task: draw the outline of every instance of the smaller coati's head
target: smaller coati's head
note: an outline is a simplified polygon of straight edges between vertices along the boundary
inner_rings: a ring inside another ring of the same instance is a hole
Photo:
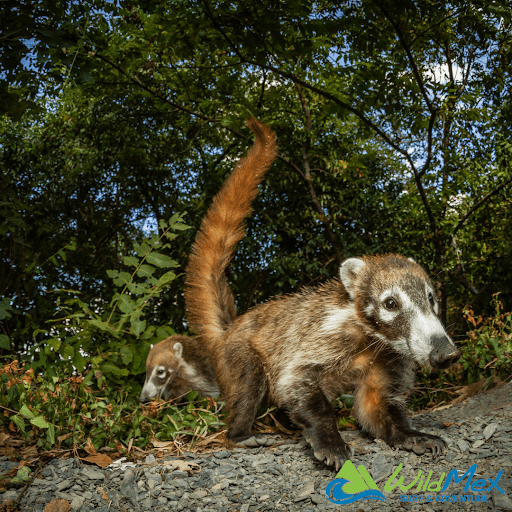
[[[439,310],[438,300],[430,279],[422,267],[412,259],[396,255],[386,255],[346,259],[340,267],[340,276],[350,300],[354,303],[356,316],[366,333],[375,341],[376,350],[380,342],[421,365],[435,369],[444,369],[450,367],[461,355],[438,318]]]
[[[172,337],[158,343],[152,347],[147,358],[146,365],[146,379],[140,397],[140,402],[147,402],[151,399],[161,397],[165,400],[172,398],[173,387],[173,383],[177,376],[178,371],[183,362],[182,354],[183,350],[182,343],[174,341]]]

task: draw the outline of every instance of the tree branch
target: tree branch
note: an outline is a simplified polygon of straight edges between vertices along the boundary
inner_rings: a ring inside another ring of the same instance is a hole
[[[471,214],[473,213],[481,206],[491,197],[512,182],[512,174],[509,178],[490,192],[479,201],[473,205],[468,212],[464,215],[455,228],[451,235],[453,238],[459,229],[461,229]]]
[[[420,88],[421,93],[424,99],[428,109],[432,113],[434,113],[436,109],[432,105],[425,88],[422,77],[416,64],[409,45],[408,45],[402,32],[398,24],[395,22],[393,20],[385,8],[381,4],[377,3],[378,7],[393,27],[398,37],[401,44],[405,51],[413,72],[413,73]]]

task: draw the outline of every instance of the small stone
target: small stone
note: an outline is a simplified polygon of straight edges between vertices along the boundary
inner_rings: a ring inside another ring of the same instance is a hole
[[[70,504],[72,512],[73,511],[79,511],[84,503],[85,499],[85,497],[75,496],[72,500]]]
[[[213,451],[213,456],[218,459],[225,459],[231,457],[231,452],[227,450],[222,451],[214,452]]]
[[[494,435],[493,434],[497,431],[498,425],[495,423],[491,423],[484,429],[483,433],[485,437],[486,441],[487,440]]]
[[[459,439],[457,442],[458,445],[462,453],[469,451],[469,444],[465,441],[463,439]]]
[[[150,454],[146,456],[145,460],[145,464],[150,464],[156,462],[156,459],[154,455],[152,454]]]
[[[249,508],[249,505],[247,504],[243,504],[240,509],[240,512],[248,512]]]
[[[474,449],[478,448],[484,444],[485,444],[485,441],[483,440],[476,440],[472,446],[473,450]]]
[[[200,499],[206,497],[208,493],[206,491],[202,490],[197,490],[190,494],[190,498],[196,499]]]
[[[56,485],[56,491],[62,491],[66,489],[71,486],[72,483],[70,479],[66,479]]]
[[[512,510],[512,502],[506,494],[502,494],[495,489],[491,489],[491,498],[493,503],[495,507],[505,510]]]
[[[102,480],[105,478],[105,474],[102,472],[98,470],[92,469],[87,469],[82,472],[82,476],[83,475],[89,479],[94,480]]]
[[[310,482],[305,485],[304,489],[300,492],[299,497],[307,496],[313,494],[314,494],[315,490],[314,486],[314,482]]]

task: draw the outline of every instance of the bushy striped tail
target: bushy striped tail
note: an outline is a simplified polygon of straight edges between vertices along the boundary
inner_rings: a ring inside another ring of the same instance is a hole
[[[245,157],[240,160],[215,197],[202,223],[193,245],[186,271],[185,298],[189,326],[198,334],[203,336],[207,342],[218,340],[236,317],[236,310],[233,295],[225,276],[225,271],[233,256],[236,245],[245,235],[244,219],[250,214],[252,202],[258,193],[258,187],[277,154],[276,136],[269,127],[253,118],[245,122],[255,136],[254,144]]]

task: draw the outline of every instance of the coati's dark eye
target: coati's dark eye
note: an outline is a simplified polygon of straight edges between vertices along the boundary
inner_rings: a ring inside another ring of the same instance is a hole
[[[432,292],[429,292],[428,297],[428,299],[431,305],[434,306],[435,302],[434,297]]]
[[[395,300],[392,298],[388,298],[384,301],[384,305],[386,309],[391,310],[397,308],[397,304]]]
[[[157,375],[160,376],[161,376],[165,374],[165,370],[161,369],[157,371]]]

